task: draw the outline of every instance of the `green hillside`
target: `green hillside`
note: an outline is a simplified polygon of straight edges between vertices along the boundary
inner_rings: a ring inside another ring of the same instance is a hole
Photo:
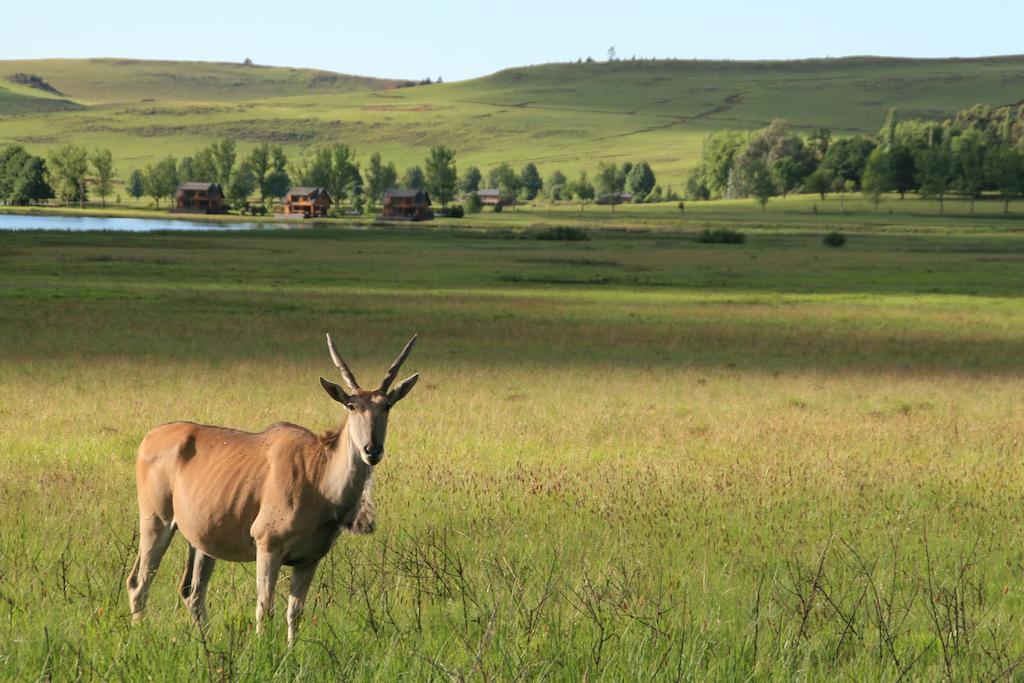
[[[0,81],[6,81],[13,73],[37,74],[49,84],[70,98],[85,104],[104,104],[149,101],[239,101],[313,93],[332,93],[362,91],[394,86],[394,81],[315,70],[230,63],[153,61],[121,59],[55,60],[0,61]]]
[[[511,69],[470,81],[401,88],[395,82],[309,70],[219,63],[151,62],[106,59],[0,62],[0,83],[14,71],[38,75],[68,98],[0,89],[0,142],[20,142],[37,152],[67,142],[112,148],[120,175],[166,154],[181,156],[221,136],[237,137],[242,150],[263,141],[284,144],[293,157],[318,144],[344,142],[354,146],[364,160],[374,150],[401,166],[420,162],[430,145],[443,143],[458,149],[460,165],[537,162],[545,174],[557,167],[567,172],[596,165],[599,159],[647,158],[664,181],[677,183],[694,160],[706,133],[722,128],[753,129],[781,117],[800,127],[828,127],[839,133],[877,130],[890,107],[898,107],[903,116],[939,118],[976,103],[1003,105],[1024,101],[1024,56],[969,59],[918,60],[868,57],[781,62],[637,61],[547,65]]]

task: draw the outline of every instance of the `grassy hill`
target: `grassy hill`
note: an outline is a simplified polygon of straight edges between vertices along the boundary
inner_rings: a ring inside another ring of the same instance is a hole
[[[567,172],[596,165],[598,159],[648,158],[664,182],[680,182],[708,132],[724,128],[755,129],[778,117],[802,127],[826,126],[840,133],[877,130],[890,107],[898,107],[903,115],[938,118],[975,103],[1002,105],[1024,101],[1024,56],[919,60],[867,57],[794,61],[620,61],[612,63],[557,64],[510,69],[480,79],[397,89],[397,82],[311,70],[216,63],[134,61],[109,59],[0,62],[0,142],[21,142],[37,152],[68,142],[112,148],[120,175],[166,154],[181,156],[224,135],[238,138],[242,151],[262,141],[283,144],[294,157],[321,143],[345,142],[354,146],[364,159],[374,150],[401,166],[421,162],[429,146],[443,142],[459,150],[459,165],[537,162],[545,174],[557,167]],[[65,97],[6,82],[14,72],[37,74]]]

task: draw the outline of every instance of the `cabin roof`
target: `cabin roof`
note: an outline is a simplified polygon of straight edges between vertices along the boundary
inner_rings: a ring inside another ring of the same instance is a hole
[[[386,195],[392,197],[411,198],[416,197],[424,191],[421,189],[399,188],[392,188],[386,191]]]
[[[191,190],[204,190],[209,191],[213,189],[220,191],[221,189],[219,185],[215,183],[201,182],[186,182],[178,185],[178,191]]]
[[[294,196],[309,197],[312,199],[318,198],[321,194],[328,195],[323,187],[315,186],[297,186],[289,189],[288,194]]]
[[[417,202],[423,202],[429,205],[430,201],[429,194],[423,189],[397,188],[391,188],[385,192],[385,199],[411,199]]]
[[[500,197],[501,193],[499,189],[479,189],[475,192],[480,198],[487,197]]]

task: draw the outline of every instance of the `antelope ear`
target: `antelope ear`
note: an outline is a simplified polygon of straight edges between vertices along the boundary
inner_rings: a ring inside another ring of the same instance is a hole
[[[320,381],[321,385],[331,398],[340,403],[345,403],[348,401],[349,397],[338,384],[336,384],[327,380],[321,376]]]
[[[396,403],[406,396],[416,384],[419,378],[419,373],[417,373],[400,382],[388,395],[388,397],[392,404]]]

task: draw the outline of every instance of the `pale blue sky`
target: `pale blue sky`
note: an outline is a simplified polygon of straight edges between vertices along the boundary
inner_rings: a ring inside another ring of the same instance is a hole
[[[249,57],[261,64],[313,67],[373,76],[457,80],[484,75],[511,66],[571,60],[588,55],[603,59],[610,44],[623,56],[737,59],[794,58],[866,54],[906,56],[972,56],[1024,53],[1024,2],[968,3],[938,0],[835,2],[816,0],[669,2],[544,2],[532,0],[504,3],[462,1],[433,3],[392,0],[385,2],[268,2],[264,0],[157,2],[146,0],[10,1],[0,11],[0,59],[95,56],[232,61]]]

